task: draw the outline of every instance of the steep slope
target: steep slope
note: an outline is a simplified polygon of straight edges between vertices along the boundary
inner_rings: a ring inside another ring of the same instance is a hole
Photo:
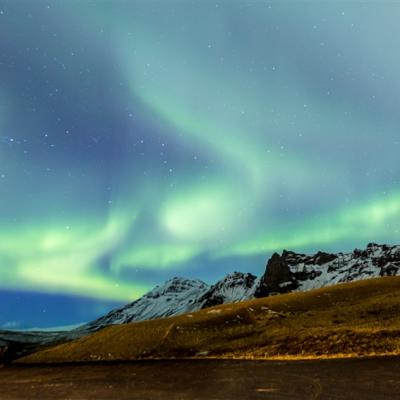
[[[234,272],[218,282],[214,285],[210,286],[199,280],[189,280],[182,278],[176,277],[168,281],[163,285],[155,288],[139,299],[119,309],[113,310],[106,315],[96,320],[81,326],[77,330],[81,332],[95,331],[106,326],[111,325],[127,323],[135,321],[148,320],[177,315],[198,310],[215,305],[236,302],[251,298],[254,292],[256,280],[255,276],[249,273]]]
[[[162,286],[158,286],[137,300],[122,307],[111,311],[107,314],[94,321],[90,322],[70,331],[54,332],[27,331],[23,332],[13,331],[0,331],[0,362],[8,362],[11,360],[47,347],[55,344],[67,342],[87,335],[110,325],[123,324],[134,321],[147,320],[181,314],[202,308],[200,304],[196,303],[210,288],[207,284],[199,280],[190,280],[176,277],[169,280]]]
[[[219,357],[296,358],[400,354],[400,277],[386,277],[342,284],[306,292],[298,292],[213,307],[188,314],[155,320],[108,327],[87,337],[33,354],[17,361],[23,363],[36,363],[111,360],[130,360],[147,358],[190,357]]]
[[[198,309],[201,309],[217,305],[242,301],[250,298],[253,296],[256,283],[256,276],[249,273],[234,272],[234,273],[228,275],[223,279],[212,285],[208,291],[196,301],[196,305],[198,305]]]
[[[78,328],[79,331],[96,330],[108,325],[121,324],[138,321],[166,317],[185,313],[200,308],[196,303],[209,289],[209,285],[199,280],[190,280],[176,277],[169,280],[163,286],[158,286],[140,298],[119,309],[113,310],[106,315],[96,320],[82,326]]]

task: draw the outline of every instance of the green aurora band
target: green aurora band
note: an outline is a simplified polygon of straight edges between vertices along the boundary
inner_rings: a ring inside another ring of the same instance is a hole
[[[36,107],[47,117],[34,115],[23,126],[20,109],[25,106],[15,87],[8,83],[0,97],[0,177],[3,209],[0,230],[0,279],[2,288],[89,296],[94,298],[127,301],[142,295],[159,281],[152,278],[157,272],[179,274],[203,270],[199,277],[205,280],[215,265],[233,260],[244,269],[261,272],[263,265],[252,265],[253,260],[286,249],[302,251],[347,250],[371,241],[399,242],[400,218],[398,115],[389,104],[398,104],[399,74],[390,67],[395,47],[387,30],[378,30],[389,17],[388,24],[400,34],[393,24],[400,7],[385,7],[376,15],[376,6],[366,7],[362,18],[353,4],[279,4],[275,2],[223,2],[217,7],[208,2],[125,3],[97,2],[53,3],[39,12],[51,13],[51,28],[57,37],[33,32],[34,21],[23,28],[12,28],[20,8],[12,14],[12,3],[7,3],[9,31],[14,29],[17,48],[33,47],[34,40],[43,42],[60,71],[38,72],[35,79],[49,82],[51,94],[73,87],[83,99],[79,106],[65,100],[46,113],[47,103]],[[56,128],[51,124],[58,107],[80,116],[73,128]],[[56,146],[68,149],[53,157],[48,155]],[[26,153],[16,152],[16,146],[33,145]],[[149,279],[135,279],[134,271],[139,271]],[[369,30],[366,14],[377,23]],[[73,48],[78,38],[86,50]],[[380,48],[383,41],[389,40],[387,52]],[[63,39],[63,54],[56,49]],[[37,60],[37,71],[42,68],[43,60]],[[387,76],[384,82],[375,76]]]

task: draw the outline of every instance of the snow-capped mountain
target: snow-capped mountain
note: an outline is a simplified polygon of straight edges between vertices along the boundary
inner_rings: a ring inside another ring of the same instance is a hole
[[[379,245],[374,243],[369,243],[365,250],[356,249],[352,253],[329,255],[332,259],[330,261],[322,263],[314,259],[300,256],[297,260],[287,252],[285,258],[293,274],[299,277],[298,281],[299,285],[298,290],[308,290],[329,285],[357,280],[365,279],[382,276],[393,276],[400,275],[400,246]],[[305,275],[302,275],[304,269]]]
[[[106,315],[96,320],[81,326],[76,330],[83,331],[90,331],[97,330],[105,326],[166,317],[190,312],[220,304],[235,302],[244,300],[252,297],[255,287],[256,277],[249,273],[234,272],[211,286],[199,280],[192,280],[176,277],[167,281],[164,285],[156,287],[145,295],[121,308],[113,310]]]
[[[313,255],[307,255],[284,250],[281,255],[275,253],[268,261],[264,274],[258,278],[250,273],[233,272],[213,285],[209,285],[200,280],[193,280],[177,277],[170,279],[163,285],[156,287],[142,297],[123,307],[111,311],[106,315],[96,320],[81,326],[74,331],[79,334],[83,335],[110,325],[167,317],[191,312],[216,305],[247,300],[256,297],[263,297],[278,293],[285,293],[293,291],[303,291],[344,282],[391,275],[400,275],[400,246],[390,246],[371,243],[363,250],[355,250],[350,253],[342,253],[334,254],[319,252]]]
[[[207,284],[199,280],[192,280],[176,277],[169,280],[162,286],[157,286],[145,295],[121,308],[113,310],[106,315],[94,321],[79,327],[78,330],[96,330],[107,325],[128,323],[134,321],[138,321],[166,317],[190,312],[199,309],[197,302],[210,288]]]
[[[206,308],[221,304],[237,302],[251,298],[253,296],[256,285],[256,276],[249,273],[233,272],[235,273],[228,274],[226,277],[210,287],[208,291],[201,297],[200,297],[196,303],[200,308]]]
[[[212,306],[294,291],[304,291],[339,283],[376,277],[400,275],[400,246],[379,245],[370,242],[364,251],[357,249],[350,253],[342,253],[334,254],[319,252],[313,255],[307,255],[284,250],[281,255],[276,253],[268,260],[265,273],[258,278],[249,273],[234,272],[211,286],[199,280],[192,280],[176,277],[167,281],[164,285],[158,286],[140,298],[125,306],[111,311],[105,316],[66,332],[22,332],[0,331],[0,348],[7,348],[13,357],[31,352],[35,349],[54,343],[60,343],[78,338],[109,325],[166,317],[191,312]]]
[[[228,275],[214,285],[210,286],[199,280],[192,280],[176,277],[169,280],[163,285],[156,287],[140,298],[120,308],[111,311],[104,316],[70,331],[62,332],[26,332],[0,331],[0,348],[7,348],[8,358],[12,359],[22,355],[28,354],[49,345],[73,340],[91,333],[109,325],[122,324],[137,321],[166,317],[190,312],[214,305],[239,301],[252,297],[256,277],[252,274],[236,272]]]
[[[303,291],[344,282],[391,275],[400,275],[400,246],[378,245],[370,242],[365,250],[355,250],[350,253],[342,253],[334,254],[319,252],[313,255],[307,255],[284,250],[281,255],[275,253],[269,260],[264,274],[259,278],[249,273],[233,272],[211,286],[199,280],[190,280],[176,277],[155,288],[139,299],[121,308],[112,311],[99,319],[77,328],[81,331],[90,331],[99,329],[104,326],[165,317],[191,312],[216,305],[241,301],[257,297],[263,297],[278,293],[285,293],[293,291]]]
[[[304,291],[340,283],[383,276],[391,276],[400,275],[400,246],[379,245],[371,242],[364,250],[355,249],[352,253],[342,253],[334,254],[319,252],[312,256],[288,251],[283,251],[282,255],[275,253],[268,262],[265,274],[261,277],[260,282],[255,291],[255,297],[263,297],[275,293],[284,293],[292,291]]]

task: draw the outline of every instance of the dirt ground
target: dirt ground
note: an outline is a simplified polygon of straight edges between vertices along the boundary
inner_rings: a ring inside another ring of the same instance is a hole
[[[222,399],[226,400],[245,399],[293,399],[297,400],[308,399],[391,400],[400,399],[400,357],[388,357],[386,358],[321,360],[315,361],[269,361],[205,360],[144,361],[124,363],[105,363],[26,366],[8,366],[0,368],[0,396],[1,400],[32,399],[106,399],[123,400],[127,399],[148,400],[189,400],[202,399],[206,400]]]

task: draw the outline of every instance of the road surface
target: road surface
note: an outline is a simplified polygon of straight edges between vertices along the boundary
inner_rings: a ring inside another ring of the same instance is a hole
[[[5,400],[28,399],[60,399],[167,400],[217,400],[293,399],[297,400],[308,399],[391,400],[400,399],[400,358],[390,357],[386,358],[282,362],[271,361],[178,360],[174,361],[145,361],[125,363],[111,363],[39,366],[8,366],[0,368],[0,399]]]

